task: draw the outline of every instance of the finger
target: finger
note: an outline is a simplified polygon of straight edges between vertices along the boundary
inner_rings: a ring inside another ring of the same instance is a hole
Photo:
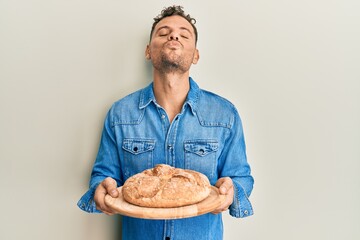
[[[229,190],[233,188],[233,183],[231,179],[232,178],[226,177],[222,178],[220,178],[216,184],[216,185],[219,189],[220,194],[225,195],[223,194],[227,194]]]
[[[96,205],[96,209],[97,209],[105,213],[106,212],[108,212],[107,207],[104,201],[106,193],[107,194],[106,190],[102,184],[100,184],[96,189],[94,196],[94,200]]]
[[[108,215],[112,215],[114,214],[113,210],[109,208],[105,205],[100,205],[102,206],[97,206],[96,209]]]
[[[224,202],[224,203],[219,206],[219,207],[212,211],[213,214],[217,214],[222,212],[228,210],[229,206],[232,204],[232,200],[228,199]]]
[[[218,179],[215,185],[215,186],[219,188],[221,186],[225,179],[223,178],[219,178],[221,179]]]
[[[117,188],[117,184],[115,180],[109,177],[105,179],[102,183],[102,184],[106,190],[106,194],[107,192],[111,197],[115,198],[118,197],[118,193],[119,195]]]
[[[233,184],[232,186],[232,181],[230,178],[231,183],[227,186],[231,186],[230,187],[227,191],[225,195],[226,195],[224,202],[217,208],[213,211],[212,212],[213,214],[217,214],[222,212],[228,210],[229,206],[233,203],[234,191]],[[224,184],[226,185],[228,181],[224,177],[222,180],[218,182],[218,184],[221,188]]]
[[[227,210],[228,209],[232,202],[232,199],[231,201],[230,196],[227,196],[225,201],[217,208],[212,212],[212,213],[216,214]]]
[[[226,193],[226,192],[224,193],[224,189],[226,191],[226,189],[222,188],[222,186],[225,180],[225,178],[222,178],[218,179],[218,180],[215,185],[217,187],[218,187],[220,194],[227,194]]]
[[[115,214],[112,212],[108,212],[104,210],[105,211],[101,211],[104,213],[109,216],[111,216]]]
[[[227,210],[230,205],[230,203],[228,202],[226,202],[224,203],[217,208],[213,211],[212,212],[213,214],[217,214]]]
[[[112,215],[113,213],[111,209],[106,205],[105,201],[105,197],[108,193],[105,187],[105,180],[96,188],[94,196],[94,200],[96,205],[96,209],[97,209],[108,215]]]

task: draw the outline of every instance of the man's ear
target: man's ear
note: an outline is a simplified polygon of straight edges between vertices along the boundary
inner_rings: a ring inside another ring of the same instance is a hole
[[[200,57],[198,49],[196,49],[194,55],[192,63],[194,64],[198,64],[196,63],[198,62]]]
[[[148,44],[146,47],[145,54],[145,58],[148,60],[152,59],[151,58],[150,53],[150,49]]]

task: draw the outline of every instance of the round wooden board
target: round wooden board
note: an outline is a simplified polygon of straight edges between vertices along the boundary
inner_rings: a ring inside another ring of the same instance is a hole
[[[148,219],[176,219],[197,216],[207,213],[211,212],[223,203],[225,199],[225,195],[220,195],[217,187],[211,186],[211,190],[210,194],[207,198],[200,202],[196,204],[181,207],[169,208],[156,208],[142,207],[131,204],[125,201],[123,197],[121,187],[118,188],[119,195],[117,198],[113,198],[109,195],[105,195],[105,201],[106,205],[112,209],[117,213],[122,215],[139,218]]]

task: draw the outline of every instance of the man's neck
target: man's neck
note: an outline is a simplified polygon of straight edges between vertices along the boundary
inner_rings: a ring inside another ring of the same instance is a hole
[[[165,110],[167,114],[170,121],[171,122],[178,113],[180,113],[182,107],[186,99],[188,92],[190,88],[189,79],[189,73],[182,74],[170,73],[165,74],[161,74],[157,72],[154,72],[154,92],[156,100]]]

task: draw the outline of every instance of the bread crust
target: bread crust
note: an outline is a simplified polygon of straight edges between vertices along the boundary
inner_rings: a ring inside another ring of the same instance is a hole
[[[153,168],[134,175],[128,179],[127,179],[122,188],[122,193],[125,200],[132,204],[144,207],[164,208],[179,207],[197,203],[209,196],[211,189],[210,183],[207,177],[203,174],[192,170],[188,170],[177,168],[175,168],[165,164],[159,164]]]

